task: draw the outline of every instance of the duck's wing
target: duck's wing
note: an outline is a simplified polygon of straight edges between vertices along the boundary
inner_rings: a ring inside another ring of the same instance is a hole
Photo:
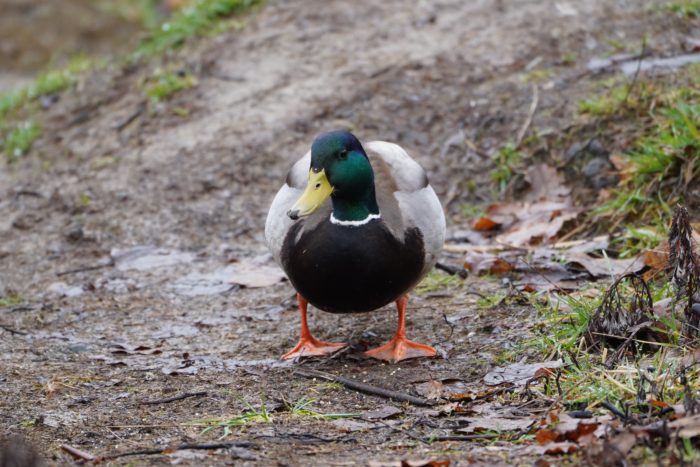
[[[285,183],[275,197],[269,210],[265,226],[265,238],[268,246],[276,262],[280,263],[281,250],[288,231],[295,222],[304,222],[304,229],[311,228],[323,219],[329,217],[331,209],[329,199],[311,215],[299,221],[294,221],[288,217],[287,212],[302,195],[307,184],[309,175],[311,153],[309,151],[293,165],[288,174]]]
[[[375,189],[380,212],[385,223],[391,232],[398,238],[403,239],[406,231],[416,227],[420,232],[424,241],[425,257],[423,274],[428,273],[435,263],[444,243],[446,229],[444,211],[438,198],[430,184],[423,168],[407,154],[405,150],[396,144],[382,141],[374,141],[366,144],[365,148],[375,170]]]

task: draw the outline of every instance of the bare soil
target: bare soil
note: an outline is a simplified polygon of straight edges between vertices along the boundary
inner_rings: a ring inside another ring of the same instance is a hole
[[[590,0],[569,3],[549,1],[306,1],[272,2],[248,18],[244,28],[196,44],[178,56],[182,67],[196,73],[198,84],[165,104],[149,105],[137,86],[139,67],[96,72],[44,113],[44,135],[29,156],[0,168],[0,297],[19,296],[19,301],[0,308],[0,438],[21,433],[54,465],[73,462],[58,446],[65,443],[98,456],[189,443],[217,442],[222,430],[207,432],[186,423],[212,417],[232,417],[263,403],[275,409],[271,423],[257,422],[235,429],[222,440],[249,442],[241,448],[120,457],[105,464],[361,465],[410,459],[452,459],[453,465],[530,463],[541,455],[525,446],[490,440],[424,442],[432,436],[454,435],[464,415],[437,416],[407,403],[401,404],[299,376],[296,368],[311,368],[412,394],[424,381],[449,380],[464,392],[486,390],[483,377],[506,349],[529,335],[528,324],[537,319],[533,309],[515,304],[480,310],[475,293],[490,294],[504,285],[476,278],[412,298],[409,314],[409,336],[437,347],[442,358],[387,364],[363,358],[361,351],[390,339],[396,322],[393,307],[369,314],[341,316],[312,312],[312,328],[319,338],[353,343],[351,350],[335,357],[290,364],[277,359],[297,341],[298,319],[291,285],[202,291],[196,279],[242,261],[270,263],[262,235],[267,208],[292,162],[303,154],[317,132],[347,125],[363,140],[382,139],[400,143],[423,164],[447,209],[451,233],[464,226],[463,207],[490,199],[489,161],[462,144],[446,145],[460,131],[486,153],[514,138],[526,118],[532,97],[531,70],[547,69],[533,126],[561,132],[563,141],[577,99],[589,92],[595,77],[585,70],[588,58],[614,53],[610,39],[637,47],[646,33],[650,49],[659,54],[677,47],[684,32],[675,19],[647,11],[646,3]],[[318,412],[363,414],[388,404],[401,408],[401,414],[385,420],[354,420],[355,424],[290,414],[278,402],[312,398]],[[113,254],[137,246],[159,247],[164,264],[156,267],[152,256],[140,270],[110,265]],[[493,411],[537,418],[547,406],[535,403],[519,410],[517,401],[500,401]],[[206,393],[170,402],[142,404],[192,392]],[[442,261],[459,264],[462,258],[445,255]]]

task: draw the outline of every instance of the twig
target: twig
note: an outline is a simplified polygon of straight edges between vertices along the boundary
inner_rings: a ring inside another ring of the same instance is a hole
[[[623,101],[625,105],[626,105],[631,94],[637,82],[638,77],[641,70],[641,66],[645,55],[647,44],[647,36],[643,36],[642,47],[636,69],[631,82],[627,89],[627,92]]]
[[[429,444],[429,441],[418,436],[414,434],[407,430],[405,430],[397,426],[393,426],[382,420],[376,419],[372,419],[372,420],[364,418],[359,418],[362,420],[368,422],[376,422],[381,424],[399,433],[405,434],[410,438],[417,441],[421,442],[425,444]]]
[[[537,86],[533,84],[532,89],[532,100],[528,114],[528,115],[523,125],[519,131],[516,139],[515,148],[519,148],[533,120],[538,105],[539,95]]]
[[[114,124],[112,128],[117,131],[121,131],[131,123],[144,112],[146,106],[144,102],[141,102],[135,110],[130,114],[120,121]]]
[[[109,263],[81,267],[56,273],[58,277],[71,274],[89,271],[96,270],[104,268],[113,266],[114,265],[113,261],[107,262]]]
[[[74,459],[79,459],[90,462],[96,461],[99,458],[89,453],[65,444],[61,444],[60,447],[61,449],[71,455]]]
[[[601,401],[600,404],[605,408],[611,412],[616,416],[623,422],[627,420],[627,416],[616,407],[609,402],[607,401]]]
[[[492,439],[501,437],[497,434],[476,434],[472,435],[454,436],[455,435],[447,436],[440,436],[428,438],[429,441],[467,441],[483,439]]]
[[[0,329],[2,329],[12,334],[21,335],[27,335],[27,333],[23,331],[20,331],[9,326],[8,325],[0,324]]]
[[[158,448],[153,448],[124,452],[103,456],[95,460],[106,460],[129,456],[162,454],[182,450],[204,450],[227,449],[233,447],[250,447],[255,446],[255,443],[244,441],[238,441],[236,442],[212,443],[199,444],[195,443],[187,443],[178,445],[173,447],[169,446]]]
[[[422,398],[416,397],[408,394],[387,389],[363,383],[347,378],[330,374],[316,370],[297,370],[295,373],[301,376],[309,378],[319,378],[334,382],[341,384],[349,389],[398,401],[408,402],[417,406],[433,406],[435,403]]]
[[[159,404],[168,403],[181,400],[192,397],[203,396],[208,395],[207,391],[201,391],[199,392],[185,393],[167,398],[162,399],[142,401],[141,404],[144,405],[155,405]]]
[[[436,269],[443,271],[451,275],[457,275],[463,279],[468,276],[468,271],[463,267],[437,262],[435,265]]]

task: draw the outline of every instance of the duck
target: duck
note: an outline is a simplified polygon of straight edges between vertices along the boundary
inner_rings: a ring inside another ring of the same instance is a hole
[[[275,261],[281,266],[295,290],[301,319],[301,335],[297,345],[281,357],[286,360],[304,357],[330,355],[348,344],[321,341],[313,336],[308,328],[307,313],[309,304],[325,312],[338,314],[371,312],[394,302],[398,313],[397,331],[388,343],[365,352],[366,356],[389,362],[437,355],[434,347],[409,340],[406,336],[406,311],[409,300],[408,294],[434,267],[444,243],[446,226],[443,208],[422,167],[399,144],[383,141],[370,141],[363,145],[355,135],[345,130],[335,130],[318,135],[305,155],[294,163],[271,205],[265,224],[265,239]]]

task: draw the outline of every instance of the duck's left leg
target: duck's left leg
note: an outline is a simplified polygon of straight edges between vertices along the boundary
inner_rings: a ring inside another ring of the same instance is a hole
[[[344,343],[330,343],[318,340],[312,336],[308,328],[307,317],[307,312],[308,302],[301,294],[297,293],[297,297],[301,318],[301,336],[299,342],[291,351],[284,354],[281,358],[285,360],[301,357],[327,355],[335,352],[348,345]]]
[[[386,344],[377,348],[364,352],[367,356],[386,361],[397,362],[406,359],[422,357],[431,357],[436,355],[436,350],[430,346],[411,341],[406,338],[405,329],[405,322],[406,306],[408,302],[408,295],[404,295],[396,301],[398,312],[398,326],[395,336]]]

